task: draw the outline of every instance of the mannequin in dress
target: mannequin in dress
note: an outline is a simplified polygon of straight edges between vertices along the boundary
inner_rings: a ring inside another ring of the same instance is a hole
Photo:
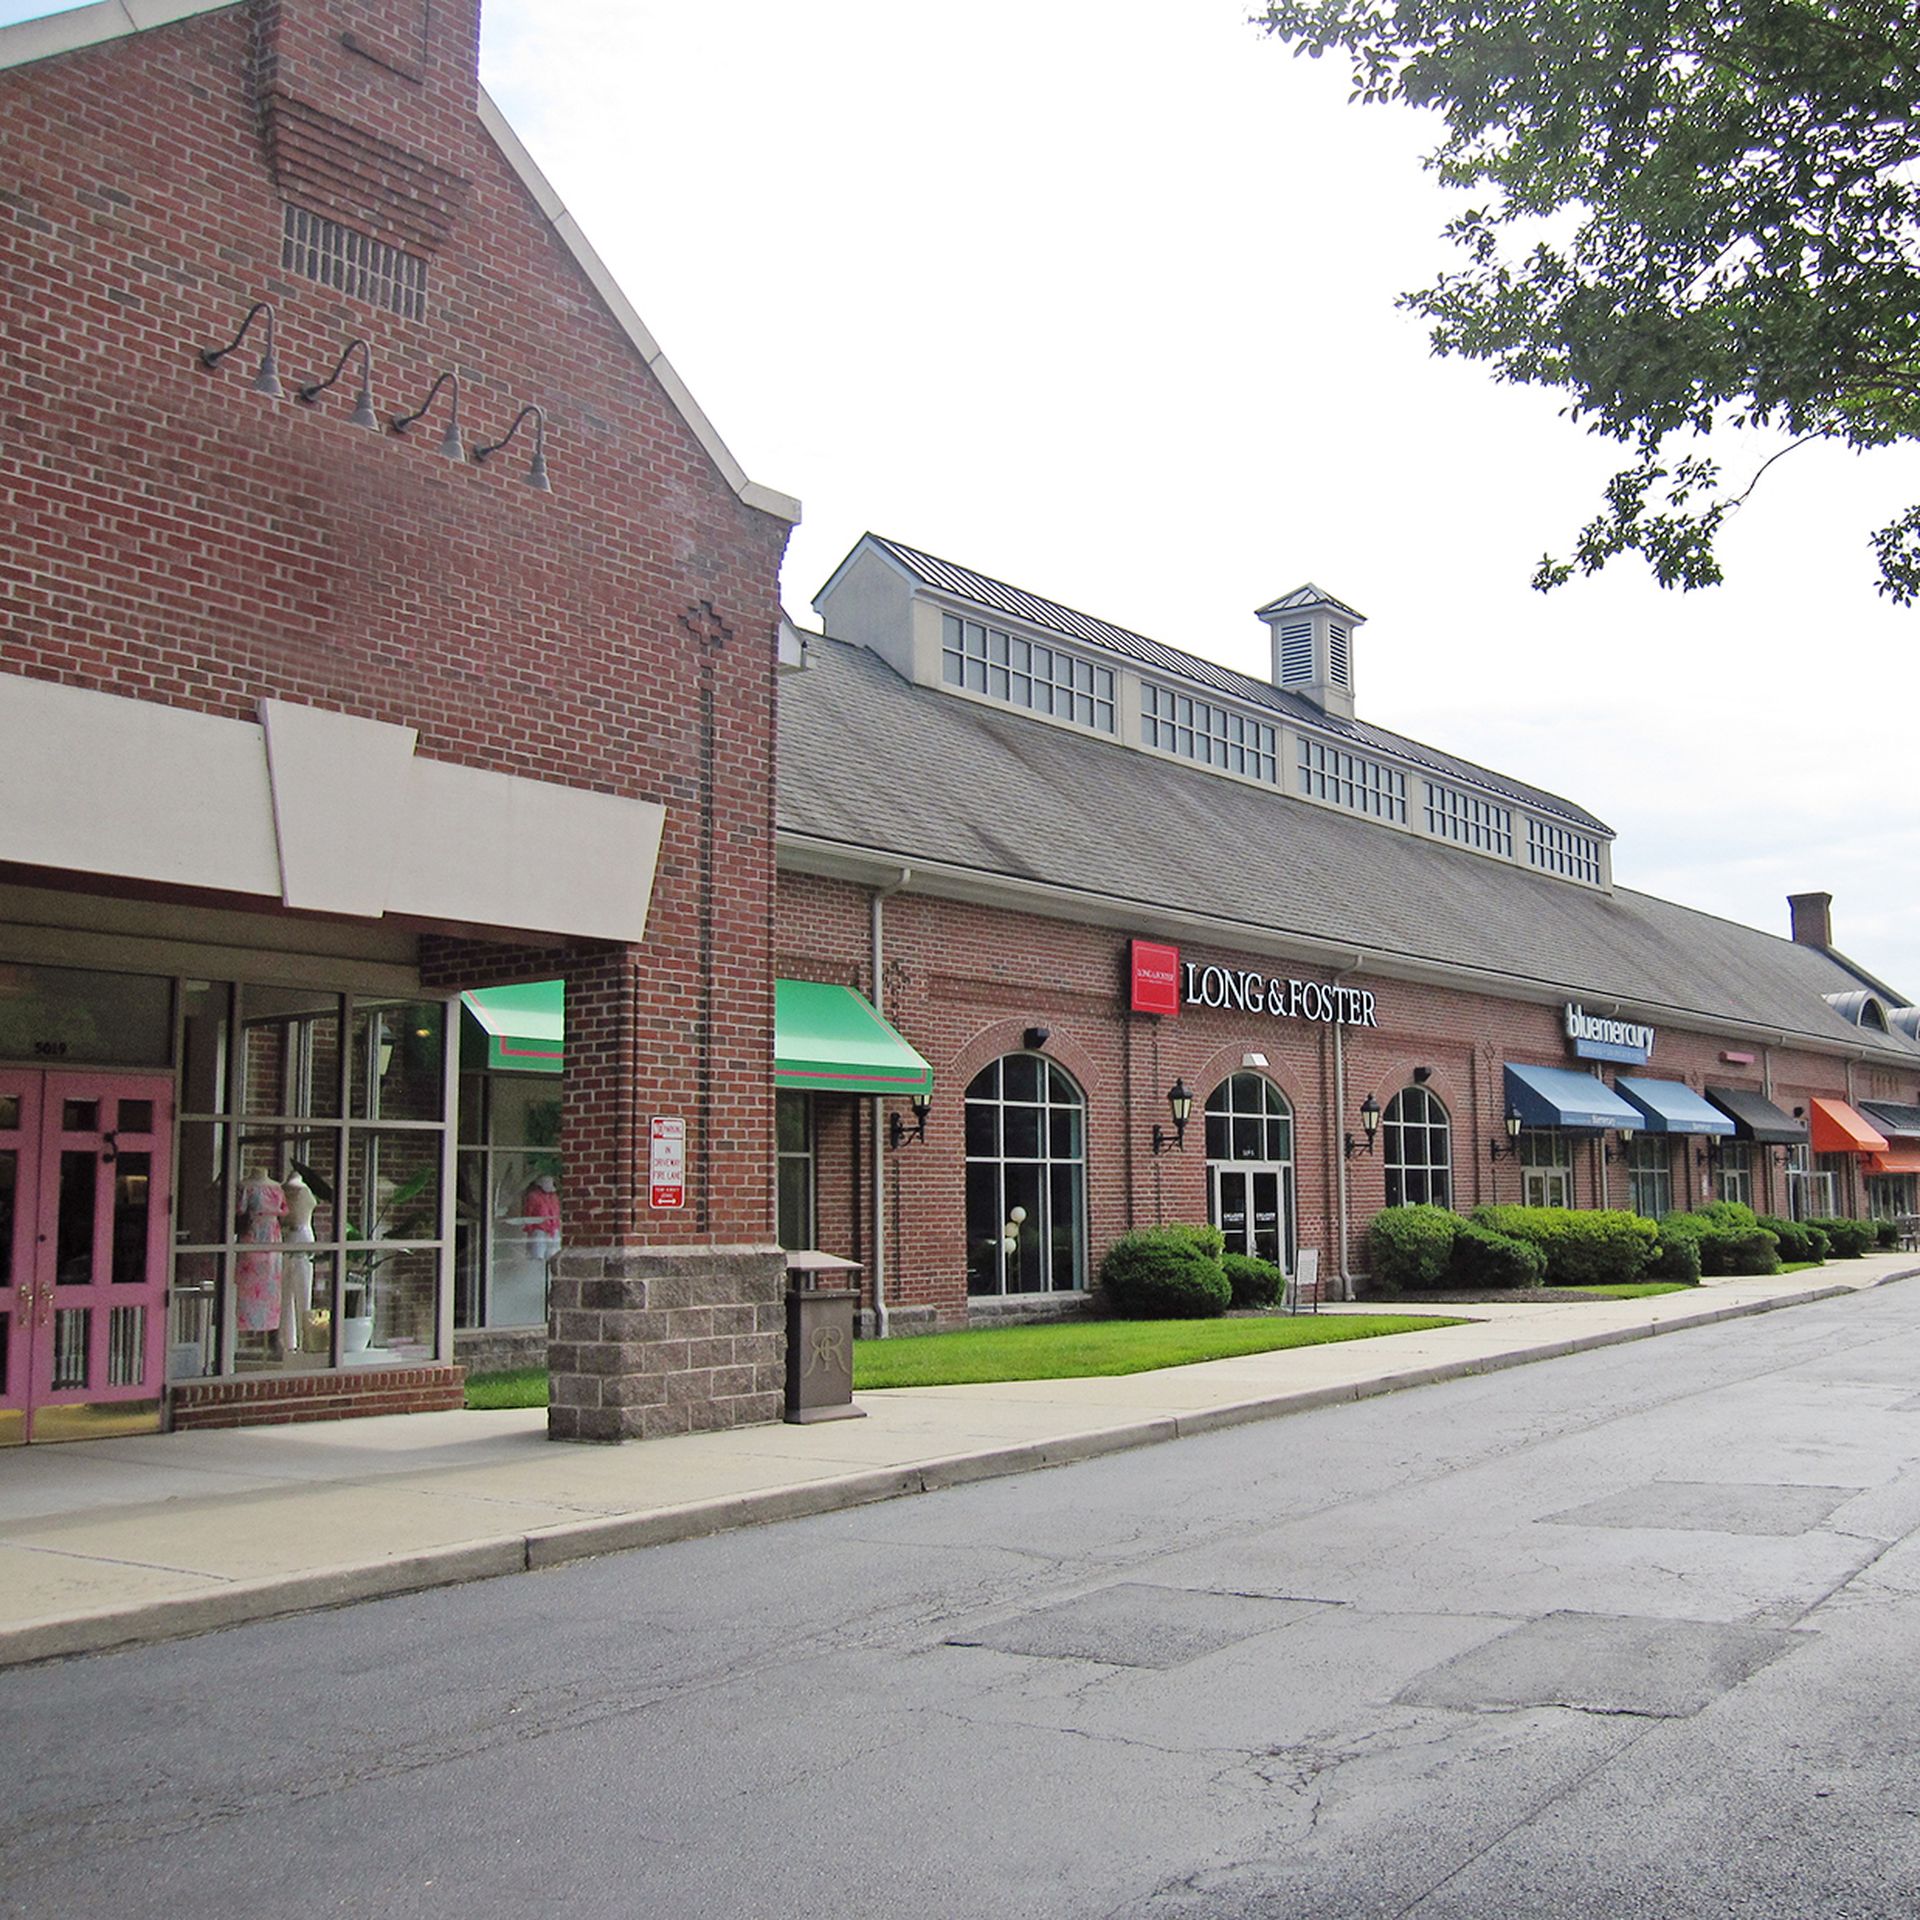
[[[280,1240],[282,1221],[288,1209],[283,1187],[267,1175],[257,1175],[246,1181],[240,1200],[240,1240],[246,1245],[236,1264],[236,1325],[241,1333],[277,1333],[281,1323],[282,1305]]]
[[[552,1259],[560,1247],[560,1204],[555,1178],[550,1173],[535,1177],[523,1195],[521,1209],[528,1256],[543,1264]]]
[[[312,1256],[302,1250],[281,1255],[281,1294],[280,1339],[283,1354],[299,1353],[312,1300]],[[281,1184],[286,1208],[282,1244],[303,1249],[315,1240],[311,1221],[317,1204],[315,1195],[296,1170]]]

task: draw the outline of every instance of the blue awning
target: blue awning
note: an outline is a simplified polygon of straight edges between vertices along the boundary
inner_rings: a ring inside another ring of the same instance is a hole
[[[1640,1131],[1646,1124],[1643,1114],[1618,1096],[1596,1077],[1570,1069],[1506,1063],[1504,1069],[1507,1100],[1519,1112],[1525,1126],[1595,1131],[1625,1129]]]
[[[1731,1136],[1736,1131],[1733,1122],[1683,1083],[1635,1076],[1616,1076],[1615,1090],[1644,1114],[1646,1131],[1665,1134]]]

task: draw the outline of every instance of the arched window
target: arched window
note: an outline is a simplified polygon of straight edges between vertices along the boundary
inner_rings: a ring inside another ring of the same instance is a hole
[[[1216,1086],[1205,1108],[1210,1216],[1226,1237],[1228,1251],[1254,1254],[1290,1271],[1293,1211],[1292,1121],[1289,1105],[1280,1090],[1258,1073],[1240,1071]]]
[[[1009,1054],[987,1066],[969,1085],[965,1098],[968,1289],[978,1295],[1082,1289],[1085,1285],[1084,1172],[1084,1098],[1068,1075],[1042,1054]]]
[[[1449,1116],[1442,1102],[1422,1085],[1405,1088],[1386,1105],[1382,1118],[1386,1205],[1395,1206],[1428,1203],[1443,1207],[1451,1207],[1451,1157]]]

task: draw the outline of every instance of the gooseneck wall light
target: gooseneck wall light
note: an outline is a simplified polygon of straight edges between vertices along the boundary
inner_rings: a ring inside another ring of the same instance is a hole
[[[1375,1149],[1382,1110],[1375,1094],[1369,1093],[1361,1105],[1360,1112],[1364,1141],[1357,1141],[1351,1132],[1344,1135],[1344,1156],[1350,1159],[1361,1153],[1372,1154]]]
[[[369,343],[361,337],[347,343],[332,371],[323,381],[298,388],[296,398],[308,405],[316,405],[320,397],[340,381],[351,358],[357,353],[360,361],[360,382],[350,423],[363,428],[379,432],[380,424],[373,407],[371,392],[371,356]]]
[[[492,455],[505,449],[513,440],[529,417],[534,421],[533,453],[524,479],[537,491],[551,492],[544,456],[545,413],[538,405],[530,404],[522,408],[504,436],[498,441],[475,449],[472,456],[475,463],[483,464]]]
[[[452,387],[448,423],[439,450],[442,454],[452,459],[465,461],[465,450],[459,427],[460,382],[458,374],[450,370],[435,380],[421,406],[411,413],[393,418],[390,430],[402,436],[430,410],[443,387]]]
[[[223,347],[200,350],[199,357],[202,365],[210,371],[240,347],[258,319],[264,318],[264,345],[261,359],[251,385],[253,391],[275,398],[283,398],[284,392],[279,376],[275,352],[275,315],[271,302],[259,301],[250,308],[233,340]]]
[[[931,1103],[931,1094],[923,1089],[910,1096],[915,1120],[910,1126],[897,1111],[889,1116],[889,1147],[895,1149],[908,1141],[923,1142]]]
[[[1166,1095],[1174,1130],[1170,1135],[1156,1122],[1152,1137],[1152,1151],[1156,1156],[1184,1144],[1184,1136],[1191,1113],[1193,1097],[1179,1077]]]
[[[1503,1157],[1517,1157],[1519,1151],[1517,1141],[1523,1126],[1523,1118],[1518,1109],[1510,1105],[1504,1117],[1505,1142],[1496,1139],[1490,1145],[1490,1158],[1496,1162]]]

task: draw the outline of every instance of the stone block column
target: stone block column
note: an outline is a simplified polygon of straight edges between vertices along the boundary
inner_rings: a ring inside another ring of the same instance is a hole
[[[557,1257],[551,1284],[550,1439],[618,1442],[778,1420],[783,1409],[785,1345],[785,1262],[777,1248],[715,1247],[692,1249],[566,1249]]]

